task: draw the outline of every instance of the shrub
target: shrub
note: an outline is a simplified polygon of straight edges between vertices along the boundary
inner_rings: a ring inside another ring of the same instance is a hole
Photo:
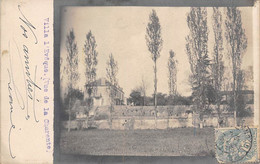
[[[96,115],[94,119],[97,120],[107,120],[108,119],[108,115],[106,114],[98,114],[100,115]]]

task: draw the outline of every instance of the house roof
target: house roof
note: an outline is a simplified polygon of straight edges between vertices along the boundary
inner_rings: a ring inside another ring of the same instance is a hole
[[[102,77],[104,78],[100,78],[95,81],[97,86],[102,86],[107,85],[105,86],[110,85],[110,83],[107,79],[106,81],[106,78]]]

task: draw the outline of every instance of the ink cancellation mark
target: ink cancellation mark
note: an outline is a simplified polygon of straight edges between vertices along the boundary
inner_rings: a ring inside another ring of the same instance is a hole
[[[257,128],[241,127],[239,128],[229,128],[231,129],[224,128],[220,128],[215,130],[216,144],[216,157],[219,163],[236,162],[253,162],[257,161],[258,157],[257,156]]]

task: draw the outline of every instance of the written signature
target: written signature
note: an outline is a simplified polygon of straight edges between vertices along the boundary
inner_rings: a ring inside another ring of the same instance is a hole
[[[7,70],[9,80],[7,85],[8,89],[9,104],[10,114],[10,127],[8,137],[9,150],[11,158],[16,158],[12,150],[12,134],[18,124],[12,115],[15,113],[21,112],[25,115],[25,120],[30,120],[29,109],[32,109],[33,117],[35,122],[38,123],[39,121],[37,118],[35,103],[40,101],[36,97],[36,91],[40,91],[42,89],[36,84],[37,66],[36,64],[33,68],[29,67],[34,63],[30,63],[30,59],[33,54],[30,50],[30,46],[38,44],[38,40],[35,32],[36,28],[28,19],[23,13],[19,4],[18,9],[20,14],[19,21],[19,29],[21,30],[21,34],[24,42],[17,43],[15,39],[9,42],[9,62],[10,66]],[[22,68],[14,70],[13,67],[14,66],[13,59],[17,59],[20,63],[15,63],[16,67],[18,65]],[[17,82],[17,75],[22,75],[23,78]],[[27,43],[31,42],[33,44],[26,45],[25,42]]]

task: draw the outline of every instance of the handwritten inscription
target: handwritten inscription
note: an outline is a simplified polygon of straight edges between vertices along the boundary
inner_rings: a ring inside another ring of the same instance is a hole
[[[14,130],[19,125],[18,121],[14,119],[13,115],[14,111],[20,115],[19,110],[25,111],[25,120],[30,120],[29,109],[32,109],[33,116],[34,122],[38,123],[40,121],[37,119],[36,108],[36,102],[40,102],[36,95],[36,91],[40,91],[41,87],[37,84],[36,80],[37,70],[37,65],[31,68],[32,63],[31,62],[31,56],[34,55],[30,48],[34,45],[38,44],[37,36],[35,32],[36,28],[24,14],[22,10],[20,5],[18,5],[18,10],[20,15],[18,19],[20,23],[18,27],[21,31],[21,35],[22,37],[19,44],[15,39],[9,41],[9,68],[7,69],[9,78],[8,87],[9,98],[10,118],[10,128],[8,136],[9,148],[10,155],[13,159],[17,157],[14,155],[12,147],[12,135]],[[23,79],[19,79],[19,87],[17,80],[22,74]],[[18,60],[18,63],[13,63],[14,59]],[[17,65],[19,65],[21,69],[17,69]],[[16,66],[16,70],[13,70],[14,66]],[[25,42],[28,43],[33,43],[26,45]],[[30,105],[33,108],[29,108]],[[19,130],[23,130],[20,127]],[[21,81],[23,82],[21,86]]]
[[[9,79],[8,86],[9,99],[10,111],[10,121],[11,125],[9,131],[9,138],[8,136],[9,148],[10,156],[13,158],[17,157],[12,154],[11,145],[11,134],[13,129],[15,129],[15,125],[13,123],[12,113],[13,111],[13,99],[12,92],[13,90],[11,84],[11,75],[9,69],[8,71],[8,75]]]
[[[28,29],[30,30],[32,35],[33,35],[35,40],[35,44],[39,43],[38,42],[38,40],[34,31],[35,29],[36,31],[36,29],[24,15],[22,11],[21,12],[21,7],[22,6],[18,5],[19,12],[20,10],[21,17],[18,18],[24,23],[20,25],[20,26],[23,31],[22,35],[26,38],[28,38],[27,31],[28,33]],[[26,28],[23,26],[26,25]]]

